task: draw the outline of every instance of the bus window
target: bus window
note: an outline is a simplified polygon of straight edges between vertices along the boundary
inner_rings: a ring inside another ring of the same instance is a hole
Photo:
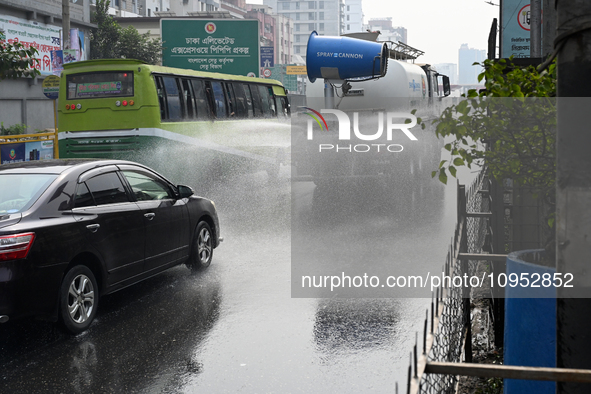
[[[285,117],[288,117],[290,113],[290,108],[289,103],[287,97],[283,96],[279,96],[275,97],[277,98],[280,110],[279,113]]]
[[[182,89],[183,101],[185,105],[185,110],[186,118],[191,119],[195,118],[196,116],[194,108],[195,104],[194,103],[194,97],[192,87],[189,79],[182,79]]]
[[[269,117],[276,117],[277,115],[276,107],[275,102],[272,91],[272,88],[267,86],[259,85],[259,91],[263,108],[264,116]]]
[[[197,119],[209,119],[210,117],[211,111],[208,104],[208,100],[206,92],[204,86],[204,81],[199,79],[192,79],[193,91],[194,92],[197,116]]]
[[[253,101],[254,116],[256,117],[260,117],[264,116],[263,109],[261,102],[258,86],[259,85],[254,85],[250,84]]]
[[[110,97],[134,96],[134,74],[130,71],[121,71],[119,72],[95,72],[89,73],[71,74],[66,77],[66,82],[68,87],[67,94],[67,99],[103,98]]]
[[[248,116],[246,100],[246,94],[243,85],[240,83],[233,83],[234,90],[235,96],[235,109],[237,117],[244,118]]]
[[[237,112],[236,108],[235,99],[231,83],[226,83],[226,81],[223,85],[225,89],[226,93],[228,111],[229,117],[236,117],[237,115],[236,111]]]
[[[155,76],[155,80],[158,98],[159,103],[160,107],[161,120],[163,120],[167,119],[167,115],[166,110],[167,107],[166,102],[166,97],[165,95],[163,82],[161,76]]]
[[[225,98],[223,89],[221,83],[222,82],[212,81],[211,84],[213,95],[215,107],[215,114],[217,118],[227,118],[227,112]]]
[[[182,120],[183,116],[181,97],[180,96],[176,78],[172,77],[162,77],[164,83],[166,94],[168,114],[168,120],[177,121]]]
[[[248,112],[248,117],[252,118],[253,117],[254,117],[252,96],[250,86],[247,84],[243,84],[243,89],[245,92],[246,103],[246,107]]]

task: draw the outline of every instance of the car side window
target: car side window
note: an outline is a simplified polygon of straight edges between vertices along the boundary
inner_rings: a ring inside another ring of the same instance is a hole
[[[130,201],[123,185],[118,175],[114,172],[101,174],[87,180],[86,184],[90,191],[95,201],[96,205],[102,205],[116,203],[130,202]]]
[[[78,184],[76,195],[74,202],[74,208],[93,206],[95,205],[94,200],[88,188],[85,183]]]
[[[122,171],[122,173],[130,185],[134,195],[138,201],[155,200],[162,200],[174,198],[173,192],[167,184],[161,180],[140,172],[132,171]]]

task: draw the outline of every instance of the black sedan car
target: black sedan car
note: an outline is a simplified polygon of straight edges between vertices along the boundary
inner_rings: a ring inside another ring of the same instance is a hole
[[[186,264],[195,271],[209,266],[215,249],[221,240],[218,217],[212,201],[194,195],[190,186],[176,186],[149,168],[132,162],[115,160],[81,160],[46,160],[0,165],[0,322],[27,316],[35,316],[61,322],[70,333],[78,333],[87,329],[96,315],[100,296],[111,293],[150,277],[178,264]]]

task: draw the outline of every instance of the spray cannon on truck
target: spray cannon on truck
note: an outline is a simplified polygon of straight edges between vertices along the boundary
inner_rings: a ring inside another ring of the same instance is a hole
[[[420,127],[416,127],[419,116],[428,124],[428,120],[438,115],[445,105],[443,98],[450,95],[449,77],[438,73],[430,64],[418,64],[413,61],[424,52],[402,43],[382,42],[358,38],[366,33],[335,37],[320,36],[312,31],[308,41],[306,62],[309,82],[306,87],[306,107],[300,107],[292,122],[295,131],[291,157],[295,162],[296,172],[295,179],[311,179],[318,185],[332,184],[353,180],[385,177],[390,184],[422,176],[439,164],[441,145],[433,133],[422,131]]]

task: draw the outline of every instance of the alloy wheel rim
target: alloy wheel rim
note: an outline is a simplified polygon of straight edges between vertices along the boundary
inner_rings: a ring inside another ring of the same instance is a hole
[[[198,240],[198,254],[201,261],[205,263],[208,262],[211,255],[212,246],[211,245],[211,237],[210,233],[207,229],[203,228],[199,233]]]
[[[92,313],[94,306],[95,299],[94,298],[94,289],[91,280],[86,275],[80,274],[73,279],[69,287],[68,296],[68,309],[71,319],[75,322],[80,324],[86,322]]]

